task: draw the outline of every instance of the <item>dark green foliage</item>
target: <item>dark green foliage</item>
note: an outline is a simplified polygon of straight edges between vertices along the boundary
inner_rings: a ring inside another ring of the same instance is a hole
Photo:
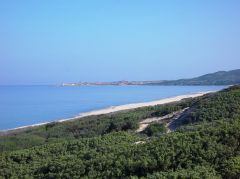
[[[0,168],[1,177],[22,176],[30,176],[36,178],[70,178],[87,176],[91,178],[126,178],[132,176],[142,177],[167,176],[195,177],[198,178],[202,175],[208,178],[221,176],[226,178],[229,176],[238,176],[239,153],[240,125],[240,121],[236,120],[231,123],[223,121],[214,125],[205,126],[194,131],[178,132],[171,133],[160,138],[147,141],[146,139],[138,137],[128,133],[113,133],[100,137],[70,141],[54,144],[50,144],[29,149],[12,152],[2,153],[0,156],[1,161]],[[146,144],[136,144],[135,142],[145,140]]]
[[[185,117],[185,124],[189,123],[203,121],[208,121],[208,122],[216,120],[225,119],[236,119],[240,118],[240,88],[239,86],[236,86],[229,88],[220,92],[203,97],[203,98],[195,103],[191,108],[188,113]]]
[[[184,178],[193,179],[219,179],[220,177],[215,170],[209,167],[197,166],[196,167],[187,169],[180,169],[175,171],[169,172],[157,172],[151,175],[149,175],[145,178],[152,179],[165,179],[174,178],[186,179]]]
[[[163,124],[155,123],[150,125],[142,132],[148,136],[160,136],[166,133],[167,131],[167,127],[166,129],[165,124]]]
[[[232,158],[231,158],[223,163],[222,170],[223,175],[224,173],[225,178],[234,179],[239,179],[240,177],[240,155],[237,156]]]

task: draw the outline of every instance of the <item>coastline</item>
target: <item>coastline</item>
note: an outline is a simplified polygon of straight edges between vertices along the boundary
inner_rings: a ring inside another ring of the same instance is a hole
[[[201,92],[189,94],[176,96],[172,97],[164,98],[165,99],[156,100],[148,102],[136,103],[122,105],[109,107],[107,108],[97,110],[81,113],[77,117],[77,118],[81,118],[91,116],[101,115],[105,114],[114,113],[116,112],[128,110],[135,109],[143,107],[153,106],[165,104],[175,102],[177,102],[183,99],[189,98],[193,98],[202,96],[206,94],[216,92],[214,91],[207,91],[205,92]],[[61,122],[66,121],[64,120],[60,121]]]
[[[204,92],[200,92],[188,94],[165,98],[164,99],[156,100],[148,102],[134,103],[116,106],[113,106],[101,109],[91,111],[87,112],[80,113],[80,114],[74,117],[63,119],[56,120],[40,123],[35,124],[31,125],[23,126],[10,129],[0,130],[0,134],[2,133],[11,132],[28,129],[28,128],[32,128],[36,127],[41,126],[55,122],[57,123],[61,123],[67,121],[75,120],[91,116],[94,116],[107,114],[119,112],[129,110],[131,110],[143,107],[153,106],[166,104],[174,102],[177,102],[187,98],[194,98],[202,96],[206,94],[213,93],[217,91],[206,91]]]

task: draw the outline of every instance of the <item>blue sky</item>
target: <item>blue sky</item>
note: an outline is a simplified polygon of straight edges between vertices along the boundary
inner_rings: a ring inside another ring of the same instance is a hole
[[[43,0],[39,1],[13,0],[1,0],[0,5],[0,84],[4,85],[15,84],[55,84],[63,82],[92,81],[137,80],[150,80],[173,79],[192,77],[211,72],[222,70],[240,69],[240,0],[201,0],[197,1],[189,0],[130,0],[117,0],[89,1],[73,0],[69,1],[63,0]]]

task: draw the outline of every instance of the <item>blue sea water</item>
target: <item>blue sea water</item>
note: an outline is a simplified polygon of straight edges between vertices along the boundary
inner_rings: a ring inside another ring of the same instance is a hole
[[[198,92],[205,91],[219,90],[224,88],[224,86],[101,86],[69,87],[47,86],[0,86],[0,130],[8,129],[23,126],[62,119],[76,116],[80,113],[113,106],[132,103],[152,101],[174,96]]]

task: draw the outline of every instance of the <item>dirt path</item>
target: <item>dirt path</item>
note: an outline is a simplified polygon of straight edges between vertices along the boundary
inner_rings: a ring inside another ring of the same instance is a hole
[[[168,126],[172,125],[174,123],[172,122],[176,120],[188,109],[190,108],[184,108],[184,109],[177,111],[174,112],[164,116],[160,117],[158,117],[148,118],[144,120],[139,123],[139,128],[135,131],[138,133],[144,131],[150,124],[155,123],[160,123],[164,121],[164,120],[168,120],[165,122],[167,123],[166,127],[168,127],[168,132],[172,131],[171,130]]]

